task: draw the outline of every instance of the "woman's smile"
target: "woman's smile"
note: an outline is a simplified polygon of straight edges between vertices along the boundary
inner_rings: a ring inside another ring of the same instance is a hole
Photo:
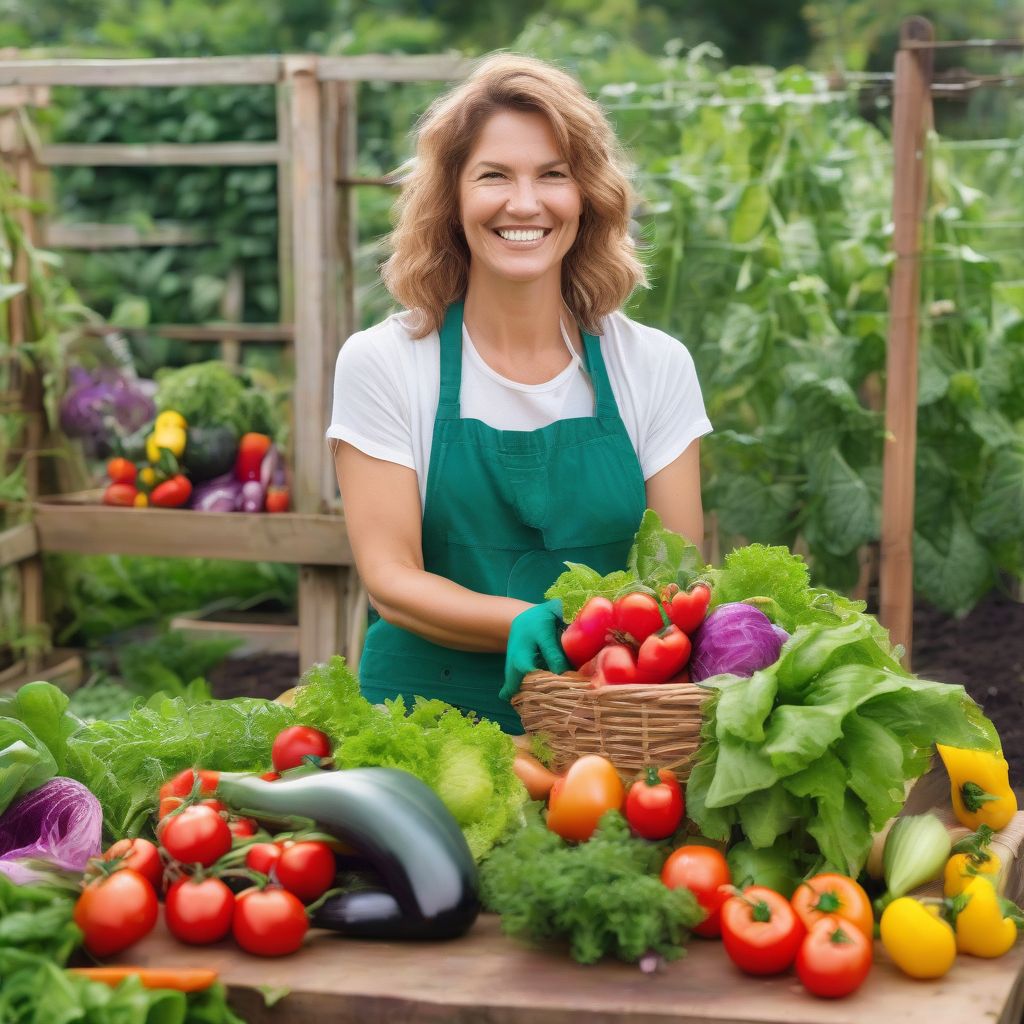
[[[548,278],[559,281],[562,261],[576,240],[582,208],[581,193],[546,117],[535,112],[504,110],[493,115],[484,126],[460,176],[460,216],[475,272],[522,283]]]

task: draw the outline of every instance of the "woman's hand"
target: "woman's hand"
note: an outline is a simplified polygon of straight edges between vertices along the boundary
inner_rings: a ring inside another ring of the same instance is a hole
[[[559,636],[564,623],[561,599],[554,599],[531,607],[516,616],[511,625],[506,655],[504,684],[499,693],[501,699],[509,701],[519,689],[524,675],[545,665],[552,673],[561,674],[571,667],[562,649]]]

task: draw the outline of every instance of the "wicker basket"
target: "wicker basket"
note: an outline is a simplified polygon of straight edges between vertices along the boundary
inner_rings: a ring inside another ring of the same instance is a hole
[[[540,670],[527,675],[512,702],[528,734],[544,733],[554,753],[553,769],[560,773],[581,755],[596,753],[608,758],[625,778],[650,765],[673,769],[681,782],[688,778],[692,757],[700,743],[701,707],[709,692],[691,683],[615,685],[592,687],[590,679],[574,672],[560,675]]]

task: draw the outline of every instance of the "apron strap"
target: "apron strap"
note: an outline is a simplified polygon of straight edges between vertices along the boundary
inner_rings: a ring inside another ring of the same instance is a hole
[[[461,385],[463,302],[459,301],[450,305],[447,309],[440,333],[440,388],[436,420],[458,420],[460,416],[460,389]]]
[[[583,338],[588,372],[590,376],[595,396],[595,417],[606,421],[610,419],[620,419],[618,410],[601,350],[600,341],[597,336],[584,333]]]

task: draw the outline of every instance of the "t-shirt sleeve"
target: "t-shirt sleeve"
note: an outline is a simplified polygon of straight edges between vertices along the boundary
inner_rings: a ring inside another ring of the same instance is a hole
[[[651,380],[655,382],[641,453],[641,461],[644,478],[649,479],[680,456],[694,440],[710,432],[713,428],[706,414],[704,403],[692,356],[682,343],[662,335],[663,344],[658,345],[651,369]]]
[[[332,418],[325,437],[345,441],[372,457],[415,469],[413,449],[410,405],[399,355],[388,337],[378,329],[355,334],[342,345],[336,362]]]

